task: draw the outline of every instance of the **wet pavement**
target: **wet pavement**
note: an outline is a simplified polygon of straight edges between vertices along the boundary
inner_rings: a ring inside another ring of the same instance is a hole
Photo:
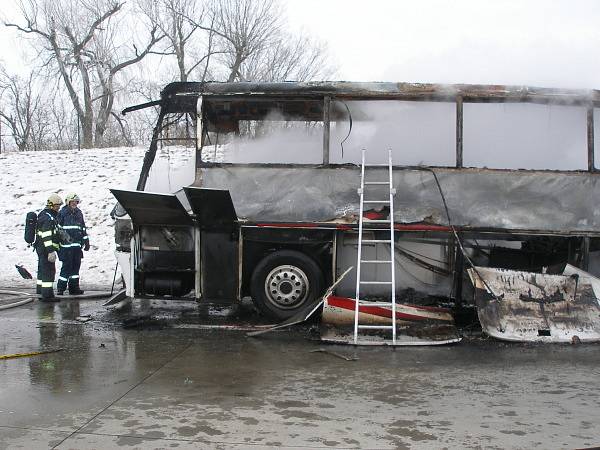
[[[600,445],[600,356],[599,345],[520,345],[475,338],[453,346],[406,348],[359,348],[325,345],[315,340],[310,328],[271,333],[258,338],[247,338],[243,332],[204,328],[202,324],[219,323],[255,324],[254,320],[231,319],[222,314],[211,320],[194,302],[146,302],[126,311],[106,311],[101,300],[80,301],[64,300],[58,304],[33,303],[0,312],[0,355],[48,349],[63,349],[56,353],[0,361],[0,448],[59,448],[63,449],[162,448],[170,449],[209,448],[580,448]],[[317,348],[357,357],[358,361],[346,361]],[[122,326],[123,319],[144,318],[130,323],[130,329]],[[88,315],[93,319],[83,324],[75,318]]]

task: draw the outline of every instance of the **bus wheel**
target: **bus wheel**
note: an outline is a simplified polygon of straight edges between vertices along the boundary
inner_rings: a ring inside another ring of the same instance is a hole
[[[257,308],[268,317],[280,321],[290,318],[306,305],[310,304],[322,293],[324,280],[321,270],[315,261],[304,253],[290,250],[284,250],[271,253],[261,260],[256,267],[251,278],[251,293],[253,301]]]

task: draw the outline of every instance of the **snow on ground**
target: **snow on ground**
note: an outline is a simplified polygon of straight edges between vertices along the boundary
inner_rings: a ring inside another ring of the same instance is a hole
[[[4,204],[0,209],[0,265],[0,288],[14,286],[32,286],[31,280],[22,280],[13,265],[22,263],[35,278],[38,258],[23,240],[25,215],[29,211],[38,211],[44,207],[47,197],[52,193],[58,193],[63,199],[68,192],[76,192],[81,199],[80,207],[84,214],[91,245],[90,251],[85,252],[80,274],[82,285],[111,285],[115,266],[113,221],[109,215],[116,201],[108,189],[135,189],[142,163],[145,148],[136,147],[130,148],[118,148],[31,152],[12,152],[0,154],[1,175],[0,194]],[[147,189],[157,192],[172,192],[193,181],[193,149],[180,147],[168,147],[159,151],[150,176]],[[57,273],[61,264],[57,263]]]

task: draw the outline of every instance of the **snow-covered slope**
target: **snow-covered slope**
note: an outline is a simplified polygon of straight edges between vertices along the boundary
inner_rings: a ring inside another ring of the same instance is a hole
[[[63,197],[70,192],[76,192],[82,200],[80,207],[84,214],[92,248],[84,254],[81,271],[82,284],[105,285],[111,284],[115,267],[113,221],[108,215],[116,202],[109,189],[135,189],[145,149],[141,148],[109,148],[80,150],[10,153],[0,154],[0,196],[2,203],[0,218],[0,287],[24,285],[32,285],[31,281],[22,280],[13,265],[22,264],[35,276],[37,265],[36,255],[27,245],[23,238],[25,216],[27,212],[42,209],[49,194],[57,193]],[[159,189],[154,189],[151,182],[148,190],[174,190],[180,186],[171,186],[171,179],[178,179],[183,167],[187,183],[193,171],[193,150],[182,148],[162,149],[157,155],[156,168],[150,173],[153,178],[163,181]],[[166,187],[163,180],[168,180]]]

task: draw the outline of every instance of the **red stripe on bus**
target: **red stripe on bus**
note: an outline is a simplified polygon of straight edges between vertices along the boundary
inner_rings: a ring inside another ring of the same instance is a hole
[[[407,306],[412,308],[418,310],[433,312],[450,314],[451,313],[450,309],[441,307],[428,306],[422,305],[416,305],[403,303],[404,306]],[[337,301],[341,301],[345,300],[351,302],[354,306],[354,299],[345,297],[331,296],[327,299],[333,299]]]
[[[327,300],[329,305],[352,311],[355,311],[355,300],[347,298],[331,296]],[[386,308],[374,306],[359,306],[359,312],[383,317],[392,318],[392,311]],[[396,311],[396,319],[419,320],[427,320],[428,318],[422,316],[404,313],[402,312]]]

